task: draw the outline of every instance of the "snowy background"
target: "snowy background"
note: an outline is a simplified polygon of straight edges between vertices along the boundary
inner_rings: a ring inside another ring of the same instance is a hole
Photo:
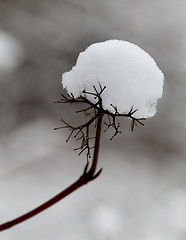
[[[85,119],[82,115],[77,116],[74,112],[77,106],[72,106],[53,104],[53,100],[59,100],[61,91],[61,73],[69,71],[74,64],[79,53],[92,43],[114,38],[130,41],[138,45],[151,55],[165,74],[165,85],[163,99],[159,101],[158,111],[155,117],[147,120],[144,127],[139,126],[134,132],[130,132],[130,123],[126,119],[120,121],[123,133],[112,142],[108,141],[112,132],[105,133],[102,139],[99,165],[104,168],[102,175],[94,182],[89,184],[45,212],[28,221],[0,234],[0,240],[36,239],[43,240],[95,240],[186,240],[186,234],[186,111],[186,99],[185,95],[186,83],[186,32],[185,28],[186,18],[186,2],[182,0],[157,1],[149,0],[114,0],[36,0],[29,1],[17,0],[0,0],[0,194],[0,223],[9,220],[31,209],[59,192],[74,181],[81,174],[85,157],[80,157],[72,150],[75,143],[64,143],[67,136],[67,131],[53,131],[54,127],[60,126],[60,117],[76,125],[76,120]]]

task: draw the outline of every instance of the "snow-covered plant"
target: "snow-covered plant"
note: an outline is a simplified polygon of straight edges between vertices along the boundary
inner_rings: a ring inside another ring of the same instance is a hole
[[[115,113],[113,106],[116,106],[119,113],[128,113],[132,107],[135,110],[137,110],[134,114],[135,117],[140,118],[148,118],[154,116],[156,110],[157,100],[162,96],[164,76],[151,56],[139,47],[127,41],[115,40],[111,40],[93,44],[80,54],[76,64],[71,71],[64,73],[62,77],[62,81],[63,87],[67,89],[68,94],[72,94],[76,98],[82,96],[84,97],[93,103],[96,103],[94,96],[85,92],[92,92],[92,86],[99,90],[99,86],[106,86],[106,90],[102,94],[101,98],[102,98],[103,109]]]
[[[79,154],[87,151],[87,161],[83,173],[78,180],[60,193],[42,205],[18,218],[4,224],[0,225],[0,231],[7,229],[36,215],[51,206],[82,186],[93,180],[99,176],[102,169],[97,172],[97,166],[100,142],[102,120],[104,115],[107,116],[106,126],[105,131],[111,127],[115,130],[111,138],[112,139],[120,132],[119,127],[118,117],[125,117],[131,119],[131,131],[138,123],[143,125],[142,121],[153,116],[156,112],[156,107],[158,99],[162,97],[164,77],[162,73],[151,56],[139,47],[129,42],[118,40],[111,40],[94,44],[89,47],[83,52],[79,56],[76,64],[71,71],[64,73],[62,77],[62,83],[67,92],[67,95],[62,94],[62,99],[57,103],[86,103],[88,106],[76,112],[82,112],[90,116],[89,120],[81,125],[73,127],[62,119],[63,126],[55,129],[64,128],[70,129],[70,133],[67,141],[73,136],[80,141],[80,146],[74,150],[79,150]],[[90,126],[94,124],[96,128],[95,135],[90,137]],[[91,150],[93,150],[93,154],[91,157]]]

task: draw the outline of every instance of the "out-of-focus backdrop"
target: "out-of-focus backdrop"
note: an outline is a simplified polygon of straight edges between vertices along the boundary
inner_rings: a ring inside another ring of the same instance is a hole
[[[63,90],[61,84],[61,73],[70,70],[76,61],[78,54],[91,44],[110,39],[120,39],[132,42],[140,46],[152,56],[165,75],[165,81],[163,98],[159,101],[157,115],[153,118],[147,120],[144,127],[138,126],[134,132],[130,132],[130,120],[120,120],[122,133],[110,143],[109,138],[113,132],[107,132],[102,138],[99,165],[103,167],[104,171],[96,181],[89,184],[45,212],[28,221],[0,234],[2,240],[34,239],[45,240],[94,240],[186,240],[186,234],[186,96],[186,32],[185,28],[186,18],[186,1],[182,0],[136,0],[132,1],[126,0],[34,0],[30,1],[18,0],[0,0],[0,223],[7,221],[31,209],[56,194],[79,177],[85,163],[85,156],[80,157],[72,150],[76,143],[65,143],[68,132],[64,130],[54,131],[53,128],[61,125],[60,117],[75,125],[86,119],[81,115],[74,114],[76,109],[81,109],[81,106],[53,104],[54,101],[60,99],[60,94]]]

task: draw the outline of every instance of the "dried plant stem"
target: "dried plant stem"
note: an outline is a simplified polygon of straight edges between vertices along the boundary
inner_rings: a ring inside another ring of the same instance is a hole
[[[68,195],[72,193],[74,191],[79,188],[83,185],[85,184],[85,179],[81,178],[80,178],[70,186],[60,193],[48,201],[38,207],[23,215],[15,219],[5,223],[1,225],[0,226],[0,231],[3,231],[12,227],[20,223],[25,221],[38,214],[42,212],[59,201],[64,198]]]
[[[97,125],[96,132],[95,145],[92,163],[89,170],[88,169],[89,164],[87,163],[85,167],[84,171],[82,175],[79,179],[60,193],[54,197],[38,207],[23,215],[17,218],[7,222],[0,225],[0,231],[3,231],[8,229],[16,225],[29,219],[42,212],[53,205],[61,200],[84,185],[93,180],[99,176],[102,170],[101,168],[96,174],[96,171],[98,159],[99,149],[101,133],[101,128],[103,113],[102,115],[101,111],[97,119]]]
[[[93,176],[95,172],[97,167],[98,157],[100,145],[101,132],[101,128],[102,122],[103,114],[99,114],[101,115],[99,116],[97,122],[96,135],[95,144],[93,156],[93,159],[91,167],[88,173],[91,175],[89,176]]]

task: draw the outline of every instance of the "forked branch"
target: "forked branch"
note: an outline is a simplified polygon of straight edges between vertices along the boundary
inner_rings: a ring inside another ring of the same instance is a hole
[[[138,119],[134,117],[134,113],[138,110],[133,110],[133,108],[126,114],[120,114],[115,106],[111,105],[114,110],[113,112],[103,109],[101,95],[106,87],[102,88],[100,84],[98,89],[93,85],[94,92],[89,92],[85,90],[82,92],[82,96],[78,98],[74,98],[73,94],[62,95],[62,99],[55,103],[84,103],[88,104],[88,107],[75,112],[80,113],[84,111],[85,115],[89,115],[91,110],[93,110],[93,116],[85,123],[79,126],[75,127],[72,126],[65,121],[61,119],[64,125],[64,126],[54,129],[61,129],[66,128],[70,130],[70,133],[66,141],[68,142],[73,135],[76,140],[80,141],[80,146],[73,150],[79,150],[79,154],[83,153],[86,149],[87,153],[87,162],[83,172],[79,179],[60,193],[38,207],[21,216],[17,218],[7,222],[0,225],[0,231],[3,231],[29,219],[34,216],[42,212],[48,208],[61,200],[84,185],[93,180],[99,176],[102,170],[97,171],[97,167],[99,151],[101,134],[101,128],[103,116],[107,114],[108,121],[104,124],[108,127],[104,130],[107,131],[110,127],[114,129],[114,133],[110,140],[112,140],[118,133],[122,133],[119,130],[120,124],[116,122],[116,117],[126,117],[132,120],[131,126],[131,130],[133,130],[135,125],[139,124],[144,125],[141,121],[146,119]],[[96,133],[94,137],[89,137],[90,127],[94,122],[96,129]],[[91,95],[95,99],[95,103],[93,103],[87,99],[86,95]],[[94,144],[91,148],[90,144],[90,140],[95,138]],[[91,162],[90,161],[91,156],[90,152],[93,148],[93,156]]]
[[[90,168],[89,167],[90,163],[88,161],[84,169],[83,173],[80,177],[80,178],[67,188],[60,193],[49,200],[43,204],[27,213],[17,218],[7,222],[0,225],[0,231],[3,231],[8,229],[16,225],[29,219],[42,212],[56,203],[63,199],[70,194],[78,189],[82,186],[93,180],[99,176],[102,170],[102,169],[96,172],[98,159],[100,141],[101,133],[102,113],[97,118],[98,123],[97,124],[96,135],[95,142],[94,153],[92,161]]]

